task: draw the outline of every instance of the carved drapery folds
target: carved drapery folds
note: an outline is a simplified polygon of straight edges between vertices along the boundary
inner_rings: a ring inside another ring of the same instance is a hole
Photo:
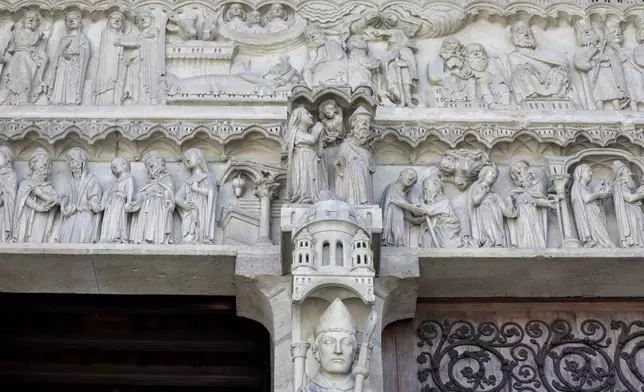
[[[644,322],[613,320],[607,323],[594,319],[577,320],[577,325],[561,318],[552,321],[532,320],[520,323],[511,321],[500,323],[429,319],[422,322],[416,331],[420,353],[417,357],[419,368],[417,375],[422,392],[458,390],[522,390],[561,392],[570,390],[589,391],[627,390],[636,391],[642,389],[644,377],[641,366],[637,365],[642,348]]]

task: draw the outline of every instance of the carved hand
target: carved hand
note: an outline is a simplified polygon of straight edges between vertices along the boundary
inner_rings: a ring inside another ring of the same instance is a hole
[[[94,213],[98,213],[101,211],[101,207],[100,204],[93,200],[90,200],[89,203],[90,208]]]
[[[173,202],[170,200],[165,200],[164,203],[165,208],[169,210],[172,209],[173,206]]]
[[[139,205],[135,202],[131,202],[127,204],[126,204],[125,208],[126,212],[135,212],[139,210],[140,209],[140,205]]]
[[[191,210],[197,209],[196,208],[196,204],[195,206],[194,202],[189,201],[185,203],[185,208]]]

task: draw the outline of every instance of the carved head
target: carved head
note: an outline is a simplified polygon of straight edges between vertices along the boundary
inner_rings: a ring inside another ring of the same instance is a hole
[[[418,179],[418,174],[413,168],[407,168],[400,172],[398,179],[398,182],[403,185],[403,188],[407,190],[413,187],[417,183]]]
[[[523,21],[517,21],[511,28],[512,41],[515,46],[519,48],[526,48],[535,49],[537,45],[534,35],[529,24]]]
[[[444,60],[445,66],[449,69],[460,69],[463,65],[463,61],[464,57],[463,52],[463,46],[459,40],[452,37],[450,37],[443,40],[439,53],[439,56]]]
[[[125,29],[125,19],[124,15],[120,12],[117,12],[119,11],[111,13],[108,17],[108,19],[107,26],[115,30],[122,31]]]
[[[202,149],[196,148],[191,148],[183,153],[182,160],[187,169],[191,171],[191,172],[198,168],[201,169],[202,172],[209,173],[209,170],[207,166],[207,162],[206,157]]]
[[[349,36],[346,42],[347,49],[350,51],[357,49],[367,51],[368,49],[368,42],[366,38],[362,35],[352,35],[350,36]]]
[[[237,3],[233,3],[229,8],[226,14],[226,16],[228,20],[237,19],[245,20],[246,15],[241,4]]]
[[[27,10],[22,20],[22,24],[24,28],[31,30],[35,30],[39,27],[42,20],[42,16],[39,12],[32,10]]]
[[[118,178],[122,176],[123,174],[131,172],[131,166],[130,162],[126,159],[122,157],[117,157],[112,160],[111,165],[111,170],[114,176]]]
[[[360,106],[351,116],[350,121],[350,132],[348,136],[363,146],[365,146],[371,143],[374,137],[371,127],[373,116],[367,110]]]
[[[494,165],[489,165],[483,167],[479,173],[478,180],[482,183],[487,186],[492,186],[496,181],[498,177],[499,173],[498,168]]]
[[[589,184],[592,179],[592,170],[589,164],[581,164],[574,169],[573,176],[573,182],[579,182],[585,185]]]
[[[336,102],[332,99],[329,99],[322,102],[319,107],[318,112],[320,118],[332,119],[338,112],[339,114],[339,109]]]
[[[315,48],[324,45],[326,41],[326,37],[323,31],[315,26],[311,26],[306,32],[306,36],[307,44],[310,48]]]
[[[0,168],[11,167],[13,166],[13,156],[12,152],[10,148],[6,146],[0,146]]]
[[[156,151],[152,151],[144,156],[144,163],[147,171],[150,178],[154,180],[159,178],[166,173],[166,162],[164,158]]]
[[[293,129],[308,130],[314,123],[312,114],[303,106],[299,106],[293,110],[289,119],[289,129]]]
[[[368,25],[372,25],[376,23],[379,20],[380,16],[378,12],[379,11],[368,11],[362,16],[363,20],[367,22]]]
[[[629,167],[620,161],[614,161],[612,166],[613,168],[614,182],[617,184],[621,184],[625,185],[629,188],[632,188],[636,185],[632,177],[632,173]]]
[[[249,26],[261,26],[262,24],[262,16],[260,12],[256,10],[250,11],[247,15],[246,21]]]
[[[267,19],[270,20],[277,19],[286,20],[287,16],[287,14],[282,5],[283,4],[277,3],[273,3],[275,4],[272,4],[267,13]]]
[[[576,24],[577,37],[579,45],[583,47],[595,45],[599,43],[601,39],[595,28],[594,28],[590,22],[583,20]]]
[[[352,315],[341,300],[336,298],[321,317],[319,323],[315,325],[314,330],[315,341],[312,350],[313,356],[320,364],[322,376],[332,379],[336,379],[340,376],[345,376],[350,373],[351,367],[356,357],[357,346],[356,331],[357,333],[355,322]]]
[[[50,155],[45,151],[39,148],[33,154],[29,161],[28,166],[27,177],[33,181],[37,183],[43,183],[48,181],[52,170],[53,161]]]
[[[437,197],[443,195],[443,186],[442,182],[439,178],[435,177],[428,177],[423,180],[422,187],[423,198],[426,203],[432,203],[436,201]]]
[[[470,43],[464,47],[464,52],[465,58],[468,64],[473,70],[481,72],[486,70],[488,65],[488,58],[487,53],[485,49],[481,44],[475,43]]]
[[[65,16],[65,25],[67,30],[71,32],[79,29],[81,25],[82,21],[82,16],[80,12],[78,11],[72,10],[74,11],[69,11]]]
[[[611,43],[621,46],[623,42],[623,35],[621,27],[619,22],[606,22],[605,34],[606,40]]]
[[[399,18],[395,13],[391,12],[386,12],[382,14],[382,22],[387,26],[391,28],[392,27],[396,27],[399,21]]]
[[[146,29],[152,25],[154,21],[154,17],[150,11],[146,10],[142,10],[137,13],[135,17],[135,23],[138,28],[142,30]]]
[[[540,181],[536,174],[531,168],[528,162],[522,159],[518,159],[509,165],[509,174],[515,186],[522,188],[528,188]]]
[[[70,171],[73,177],[78,178],[83,174],[86,169],[87,165],[87,157],[86,153],[83,149],[79,148],[73,148],[67,152],[66,157],[66,161],[68,165]]]

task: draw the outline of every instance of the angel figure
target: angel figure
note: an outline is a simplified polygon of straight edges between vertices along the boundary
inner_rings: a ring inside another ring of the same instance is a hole
[[[65,17],[65,25],[67,33],[60,41],[53,62],[55,68],[52,74],[53,80],[52,87],[48,93],[48,97],[51,102],[56,105],[80,105],[85,81],[86,73],[91,51],[91,45],[87,35],[83,32],[82,25],[82,16],[80,12],[74,10],[68,12]]]
[[[35,102],[46,89],[46,85],[42,78],[48,59],[46,52],[46,46],[49,34],[41,27],[42,17],[37,11],[29,10],[20,21],[13,27],[11,40],[0,61],[8,66],[8,71],[6,75],[6,84],[0,99],[4,103],[10,105],[30,104]]]

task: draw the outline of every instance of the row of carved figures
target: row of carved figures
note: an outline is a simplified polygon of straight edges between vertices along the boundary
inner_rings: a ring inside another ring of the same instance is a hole
[[[86,151],[75,147],[66,153],[66,161],[71,175],[62,194],[58,194],[50,182],[53,162],[52,157],[42,149],[36,150],[28,162],[26,178],[18,184],[11,149],[0,145],[0,242],[44,243],[49,242],[72,243],[131,243],[168,244],[172,242],[173,224],[173,213],[176,207],[181,217],[182,243],[212,243],[214,239],[217,192],[216,183],[209,171],[203,151],[195,148],[187,150],[181,158],[191,174],[176,191],[171,177],[167,171],[165,159],[155,152],[148,153],[143,159],[150,181],[140,189],[136,191],[129,161],[123,158],[115,158],[111,164],[114,182],[104,191],[96,176],[88,171]]]
[[[592,182],[592,168],[587,164],[580,164],[574,168],[572,186],[568,195],[562,196],[545,194],[542,182],[526,160],[517,157],[510,162],[509,175],[514,186],[504,197],[491,191],[500,173],[494,164],[488,164],[479,169],[477,179],[467,187],[465,195],[470,229],[464,228],[450,197],[443,195],[443,180],[436,174],[423,179],[421,201],[412,191],[418,180],[418,175],[414,169],[404,169],[396,181],[387,186],[381,200],[381,207],[383,211],[383,245],[402,247],[413,245],[429,248],[495,247],[506,248],[548,248],[548,210],[555,210],[559,219],[559,230],[563,232],[564,220],[569,218],[563,205],[569,198],[572,209],[572,215],[580,246],[588,248],[615,248],[616,244],[611,240],[604,210],[604,202],[612,197],[617,222],[617,246],[624,248],[644,247],[644,186],[636,187],[630,168],[618,159],[613,162],[613,184],[602,179]],[[411,244],[410,227],[414,225],[420,225],[420,235],[417,244]]]
[[[619,20],[608,17],[600,30],[588,20],[580,20],[575,26],[578,47],[571,59],[564,54],[538,44],[530,25],[522,21],[514,23],[510,29],[513,51],[504,58],[489,55],[485,47],[478,43],[465,44],[453,37],[444,38],[437,59],[426,66],[429,84],[436,86],[435,103],[429,103],[418,89],[420,76],[416,57],[417,47],[412,40],[420,30],[391,12],[369,12],[346,26],[338,39],[330,37],[316,25],[310,23],[305,32],[307,57],[301,70],[294,69],[285,54],[268,72],[261,75],[200,75],[182,80],[167,72],[164,65],[165,51],[164,33],[155,25],[155,17],[149,10],[139,10],[134,17],[135,28],[126,33],[126,17],[120,12],[111,12],[101,35],[97,74],[93,89],[92,105],[153,104],[165,102],[166,93],[193,91],[197,94],[233,93],[231,89],[256,96],[301,83],[313,88],[331,85],[356,87],[371,85],[381,105],[413,106],[423,104],[428,106],[459,107],[562,109],[580,108],[644,110],[644,18],[638,18],[635,23],[637,44],[634,48],[624,48],[623,26]],[[0,101],[12,105],[35,103],[43,93],[51,104],[76,105],[81,103],[92,44],[83,30],[82,14],[77,11],[68,11],[65,16],[66,34],[61,38],[50,65],[46,49],[49,32],[42,25],[42,15],[30,9],[0,43],[0,63],[5,67]],[[177,33],[181,41],[218,39],[215,26],[195,28],[195,18],[171,15],[168,22],[169,31]],[[290,17],[282,6],[274,4],[267,13],[267,28],[284,30]],[[233,4],[227,7],[224,20],[230,23],[237,21],[247,27],[246,14],[241,5]],[[374,54],[371,49],[376,42],[386,42],[386,54]],[[580,81],[574,81],[570,69],[580,72]]]

